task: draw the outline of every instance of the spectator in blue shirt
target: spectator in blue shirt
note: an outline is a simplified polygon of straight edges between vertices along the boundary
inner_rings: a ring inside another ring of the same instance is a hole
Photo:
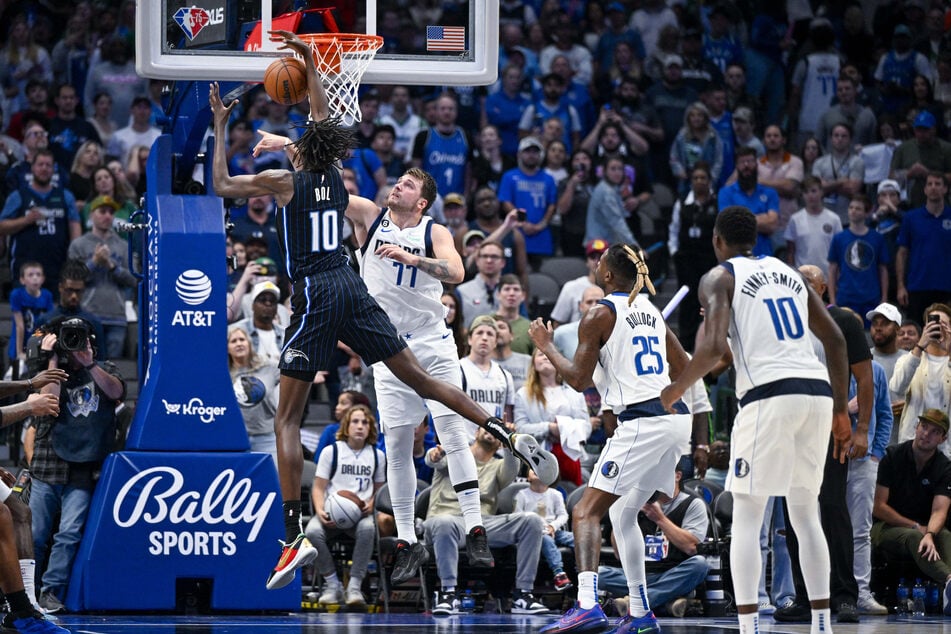
[[[851,309],[863,316],[881,303],[887,302],[888,290],[888,264],[892,261],[884,237],[867,226],[866,222],[871,203],[863,194],[854,194],[851,199],[848,209],[849,224],[847,228],[833,236],[828,255],[829,269],[828,290],[830,303]]]
[[[951,277],[947,273],[951,259],[951,210],[945,202],[948,190],[946,179],[941,172],[929,172],[925,184],[925,206],[910,211],[904,215],[898,239],[898,250],[896,256],[897,297],[899,304],[908,308],[907,314],[916,318],[923,313],[925,307],[936,302],[946,303],[951,294]]]
[[[779,199],[776,190],[758,184],[758,174],[756,152],[752,147],[738,147],[735,154],[737,178],[736,182],[721,189],[718,195],[718,205],[721,212],[727,207],[736,205],[746,207],[756,215],[758,236],[756,244],[753,251],[754,255],[773,255],[770,236],[777,229],[779,216]]]

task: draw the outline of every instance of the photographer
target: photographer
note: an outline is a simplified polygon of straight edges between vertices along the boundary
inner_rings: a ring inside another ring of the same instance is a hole
[[[49,563],[41,578],[40,605],[50,613],[61,612],[73,561],[79,546],[98,471],[102,461],[115,445],[116,425],[115,407],[124,395],[125,385],[113,367],[107,368],[96,363],[91,339],[92,325],[80,318],[70,318],[59,323],[58,330],[48,326],[39,344],[39,359],[46,358],[48,370],[65,369],[69,376],[62,384],[47,384],[41,392],[60,397],[59,414],[35,419],[35,443],[30,466],[33,479],[30,507],[33,514],[32,528],[36,561],[43,562],[49,553]],[[60,520],[56,527],[53,523],[58,515]]]
[[[60,280],[58,285],[59,295],[58,305],[52,310],[40,316],[36,323],[39,328],[60,318],[79,317],[91,324],[96,341],[101,343],[106,341],[102,325],[98,318],[82,309],[81,305],[85,294],[90,274],[88,267],[82,260],[68,259],[60,272]],[[41,368],[46,368],[45,363]]]
[[[673,498],[658,492],[656,499],[645,504],[638,517],[638,525],[645,537],[650,559],[657,562],[649,566],[646,581],[648,602],[656,611],[676,617],[683,617],[688,606],[687,596],[706,578],[709,567],[706,557],[698,552],[698,545],[706,538],[709,522],[703,499],[682,490],[681,483],[686,461],[682,458],[676,466]],[[618,595],[628,595],[628,583],[621,568],[599,565],[599,583],[603,589]]]

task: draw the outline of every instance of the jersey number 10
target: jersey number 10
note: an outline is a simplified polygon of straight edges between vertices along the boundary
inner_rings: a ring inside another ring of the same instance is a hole
[[[773,326],[778,340],[782,341],[786,339],[800,339],[804,333],[803,323],[792,297],[775,299],[763,299],[769,311]]]
[[[312,252],[328,252],[335,251],[339,246],[338,221],[338,213],[336,209],[329,209],[321,211],[313,211],[310,213],[312,240]]]

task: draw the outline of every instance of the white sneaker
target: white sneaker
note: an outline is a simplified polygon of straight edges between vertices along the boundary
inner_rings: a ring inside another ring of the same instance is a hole
[[[366,600],[361,590],[357,587],[348,586],[345,595],[345,602],[348,607],[359,608],[366,608]]]
[[[770,615],[776,611],[776,607],[768,600],[759,601],[758,610],[759,614]]]
[[[888,615],[888,609],[884,606],[877,602],[873,595],[867,595],[858,597],[857,605],[859,612],[866,615]]]
[[[509,436],[512,453],[527,466],[532,469],[543,483],[550,486],[557,480],[559,472],[557,458],[551,453],[540,447],[536,439],[531,435],[520,433],[513,433]]]
[[[340,604],[343,600],[344,593],[342,584],[338,581],[336,582],[326,582],[323,591],[318,600],[318,603],[325,605]]]

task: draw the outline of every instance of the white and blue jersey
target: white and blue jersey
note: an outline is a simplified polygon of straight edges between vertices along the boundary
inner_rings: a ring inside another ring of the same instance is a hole
[[[426,140],[423,148],[422,159],[422,168],[432,175],[436,183],[438,193],[442,196],[465,191],[465,177],[470,151],[468,139],[461,128],[456,127],[453,133],[447,136],[432,128],[426,131]]]
[[[417,225],[401,229],[392,220],[388,209],[383,209],[369,228],[366,241],[360,250],[360,270],[369,292],[387,313],[399,333],[404,336],[425,329],[441,330],[445,328],[446,309],[441,302],[443,287],[439,280],[413,266],[376,256],[374,251],[384,244],[393,244],[412,254],[430,258],[434,257],[431,236],[433,219],[425,215]]]
[[[598,363],[592,376],[605,406],[619,415],[631,405],[652,403],[647,411],[636,412],[641,416],[657,416],[665,413],[660,405],[659,396],[664,387],[670,384],[666,345],[666,324],[660,312],[645,295],[638,295],[632,304],[628,305],[629,297],[627,293],[615,292],[598,302],[608,307],[616,314],[614,329],[600,350]]]
[[[735,277],[729,332],[729,342],[736,370],[736,393],[742,405],[756,399],[788,393],[831,395],[828,371],[815,354],[809,334],[808,287],[799,273],[773,257],[749,257],[737,256],[721,264]]]

